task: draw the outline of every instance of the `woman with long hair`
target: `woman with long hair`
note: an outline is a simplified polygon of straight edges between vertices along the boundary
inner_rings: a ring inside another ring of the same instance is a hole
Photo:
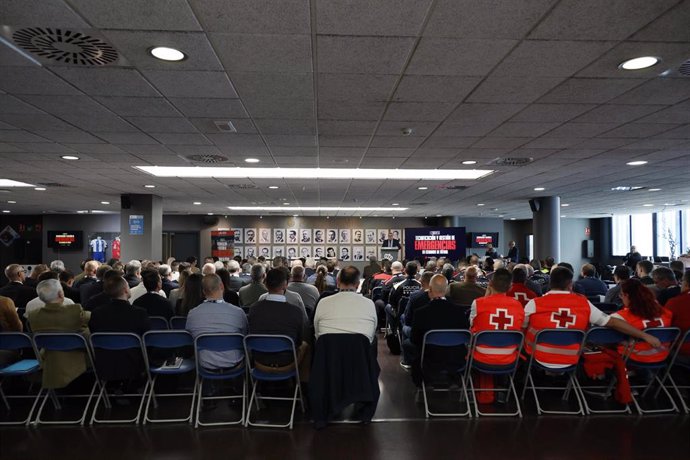
[[[621,283],[620,297],[623,303],[623,308],[612,315],[627,322],[634,327],[640,330],[651,328],[671,326],[672,318],[672,312],[659,304],[652,291],[637,279],[630,279]],[[634,345],[631,355],[631,359],[642,362],[657,362],[667,358],[669,351],[665,346],[655,350],[645,342],[638,342]]]
[[[176,311],[179,316],[187,316],[188,312],[203,302],[204,298],[202,290],[202,282],[203,276],[198,273],[190,273],[187,277],[184,283],[182,297],[177,300],[177,304]]]
[[[327,290],[327,276],[328,274],[327,267],[323,265],[319,265],[316,269],[316,278],[314,282],[315,287],[316,287],[320,294]]]
[[[238,293],[230,289],[229,286],[231,285],[230,274],[226,268],[216,270],[216,273],[220,278],[223,284],[224,288],[223,300],[226,302],[239,307],[239,298]]]

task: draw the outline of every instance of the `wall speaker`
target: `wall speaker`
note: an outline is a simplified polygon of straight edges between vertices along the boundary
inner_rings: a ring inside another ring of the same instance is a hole
[[[215,216],[203,216],[202,220],[205,225],[214,226],[218,224],[219,222],[219,217]]]
[[[121,209],[130,209],[131,207],[131,195],[121,195]]]
[[[529,202],[530,208],[532,211],[533,212],[538,212],[540,209],[540,203],[538,200],[534,199],[530,199]]]

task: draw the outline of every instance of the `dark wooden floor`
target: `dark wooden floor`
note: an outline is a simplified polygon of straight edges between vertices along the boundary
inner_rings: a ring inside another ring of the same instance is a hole
[[[316,432],[307,421],[297,421],[293,430],[230,427],[194,429],[184,424],[145,427],[125,426],[70,427],[0,428],[0,456],[1,460],[66,459],[185,459],[189,458],[332,459],[370,458],[399,460],[440,458],[499,459],[579,458],[584,459],[690,459],[690,416],[679,415],[661,416],[595,416],[585,417],[535,416],[529,407],[524,419],[481,419],[425,420],[423,405],[415,400],[415,391],[407,373],[398,366],[397,358],[389,355],[384,345],[380,345],[381,381],[382,394],[374,423],[367,425],[337,424]]]

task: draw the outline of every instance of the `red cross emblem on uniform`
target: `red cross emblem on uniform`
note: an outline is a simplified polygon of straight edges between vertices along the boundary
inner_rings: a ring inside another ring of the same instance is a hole
[[[570,308],[559,308],[557,312],[552,312],[551,317],[551,321],[556,324],[556,328],[567,328],[570,326],[574,326],[576,322],[576,318],[575,315],[571,315]]]
[[[662,318],[655,318],[652,320],[643,320],[642,322],[645,329],[647,328],[664,327],[664,324]]]
[[[508,314],[508,310],[500,308],[496,310],[496,313],[489,315],[489,324],[495,327],[496,330],[504,330],[508,327],[513,326],[514,322],[514,317]]]
[[[514,298],[519,301],[525,301],[525,302],[529,300],[527,293],[523,292],[515,292],[514,294]]]

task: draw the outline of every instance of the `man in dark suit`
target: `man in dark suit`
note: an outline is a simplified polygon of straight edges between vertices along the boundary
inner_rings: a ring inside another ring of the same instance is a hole
[[[241,272],[240,264],[236,261],[232,261],[228,262],[229,281],[227,286],[225,288],[233,291],[238,292],[240,288],[247,284],[249,284],[240,276]]]
[[[97,307],[109,303],[111,299],[108,295],[104,290],[105,286],[109,280],[122,277],[121,273],[116,270],[110,270],[105,273],[103,279],[103,288],[100,293],[93,296],[87,300],[82,304],[83,308],[88,311],[93,311]]]
[[[158,316],[166,318],[168,321],[173,315],[173,310],[171,305],[167,298],[161,296],[159,292],[162,288],[162,280],[158,272],[154,270],[144,270],[142,273],[142,281],[146,289],[147,293],[141,296],[134,301],[133,305],[146,310],[148,316]]]
[[[624,264],[629,267],[635,271],[637,263],[642,260],[641,254],[637,251],[635,246],[631,246],[630,252],[625,255],[624,260]]]
[[[469,323],[463,309],[445,299],[448,282],[445,276],[438,274],[432,277],[429,284],[429,303],[415,312],[413,320],[410,340],[416,351],[412,364],[412,377],[415,384],[421,385],[421,353],[425,332],[436,329],[469,329]],[[427,347],[428,354],[425,358],[425,369],[433,373],[443,370],[453,373],[465,361],[466,347],[461,349],[442,347]]]
[[[128,300],[130,296],[128,284],[123,278],[118,277],[105,280],[104,292],[111,300],[107,303],[96,308],[91,314],[89,325],[90,333],[103,332],[125,332],[141,335],[150,329],[150,322],[146,310],[130,304]],[[141,351],[137,349],[118,351],[96,349],[96,367],[100,378],[107,380],[137,380],[143,375],[144,369],[143,357]]]
[[[387,239],[383,240],[382,247],[383,248],[396,248],[399,250],[403,249],[402,248],[401,244],[399,239],[394,239],[393,233],[389,231],[388,234]]]
[[[518,263],[519,257],[519,251],[516,245],[515,241],[510,241],[509,244],[509,250],[507,256],[507,258],[511,261],[509,262]]]
[[[80,298],[86,303],[90,299],[103,291],[103,279],[106,273],[112,269],[109,265],[101,264],[96,271],[96,278],[95,282],[87,282],[83,283],[79,288]],[[85,309],[87,309],[85,305],[83,305]]]
[[[1,288],[0,289],[0,296],[8,297],[13,300],[15,307],[19,310],[24,310],[28,302],[37,296],[35,288],[23,285],[26,276],[26,272],[23,267],[17,264],[11,264],[6,267],[4,274],[10,282]]]

